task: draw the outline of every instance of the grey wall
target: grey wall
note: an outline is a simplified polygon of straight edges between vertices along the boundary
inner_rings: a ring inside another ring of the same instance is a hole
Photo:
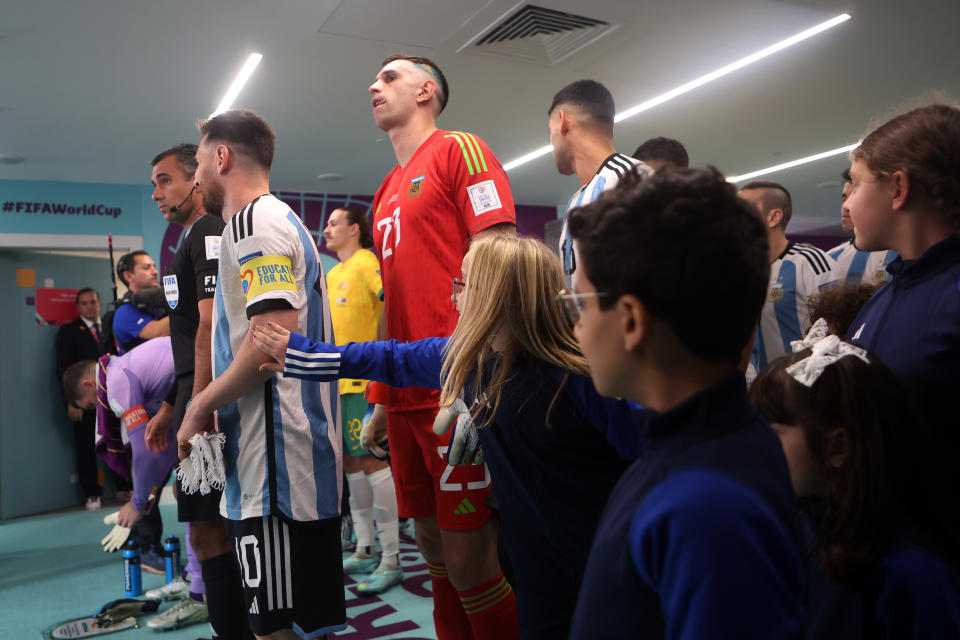
[[[35,296],[35,287],[17,287],[16,270],[24,268],[35,269],[37,286],[42,286],[51,277],[56,288],[96,287],[102,298],[109,298],[109,262],[105,259],[5,250],[0,252],[0,298],[2,302],[0,328],[0,518],[4,519],[76,505],[81,498],[77,486],[70,483],[70,475],[76,473],[73,432],[55,376],[54,344],[58,327],[38,325],[34,307],[27,304],[27,298]]]

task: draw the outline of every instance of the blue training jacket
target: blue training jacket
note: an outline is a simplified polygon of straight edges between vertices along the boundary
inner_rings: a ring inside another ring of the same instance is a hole
[[[641,442],[642,455],[621,478],[610,497],[594,540],[572,626],[571,639],[665,638],[691,640],[760,638],[772,640],[800,637],[805,624],[806,566],[802,559],[799,516],[782,447],[771,427],[747,402],[744,376],[739,371],[661,415],[651,412]]]
[[[936,446],[941,450],[954,454],[960,450],[960,429],[958,425],[956,403],[960,385],[960,236],[951,236],[930,248],[916,260],[905,261],[899,257],[886,267],[893,278],[868,301],[850,327],[847,339],[868,349],[883,361],[901,381],[914,401],[914,406],[928,428]],[[960,490],[960,473],[954,471],[954,488]]]

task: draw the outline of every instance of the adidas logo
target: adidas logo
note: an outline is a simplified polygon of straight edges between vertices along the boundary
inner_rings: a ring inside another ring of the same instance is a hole
[[[250,609],[249,607],[248,613],[251,614],[259,615],[258,601],[255,595],[252,603]]]
[[[454,511],[454,514],[458,514],[462,515],[470,513],[475,513],[477,510],[472,504],[469,499],[464,499],[458,506]]]

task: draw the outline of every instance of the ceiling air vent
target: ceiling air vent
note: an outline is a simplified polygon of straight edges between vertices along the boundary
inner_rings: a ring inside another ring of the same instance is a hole
[[[507,13],[500,19],[485,28],[457,51],[475,55],[482,55],[541,65],[555,65],[615,30],[619,26],[597,19],[533,5],[526,4]]]

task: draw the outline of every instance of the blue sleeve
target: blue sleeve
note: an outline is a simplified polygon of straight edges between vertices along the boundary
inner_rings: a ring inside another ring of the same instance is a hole
[[[314,342],[296,333],[291,333],[283,376],[311,380],[326,381],[337,378],[349,378],[375,380],[396,387],[416,386],[437,389],[441,388],[440,375],[447,338],[429,338],[409,343],[394,340],[351,343],[337,347],[325,342]]]
[[[131,500],[133,507],[140,511],[146,510],[149,505],[149,497],[154,488],[160,484],[177,461],[176,429],[169,429],[167,435],[167,446],[160,454],[147,450],[144,438],[146,422],[128,432],[128,436],[132,451],[133,489]]]
[[[799,637],[806,621],[806,613],[802,604],[805,592],[805,566],[787,530],[766,506],[752,491],[725,475],[709,470],[687,470],[671,474],[642,501],[631,522],[630,533],[631,556],[638,574],[659,596],[668,638],[685,640],[723,638],[763,638],[772,640]]]
[[[875,614],[885,637],[894,640],[904,639],[919,640],[946,638],[960,638],[960,578],[933,556],[919,549],[906,548],[897,551],[884,558],[879,567],[880,576],[879,595],[876,602]]]
[[[590,379],[579,375],[571,374],[567,379],[566,388],[578,410],[614,447],[621,458],[628,461],[636,460],[640,455],[640,442],[646,420],[650,413],[640,405],[627,401],[603,397],[596,390]]]
[[[121,345],[128,344],[137,338],[145,325],[155,319],[149,314],[139,309],[134,304],[121,304],[116,310],[113,319],[113,331],[116,339]]]

